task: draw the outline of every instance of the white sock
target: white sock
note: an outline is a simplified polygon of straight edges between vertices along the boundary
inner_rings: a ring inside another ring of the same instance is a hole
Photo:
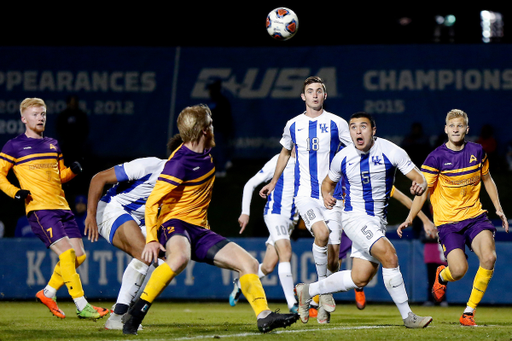
[[[136,295],[140,288],[148,272],[149,266],[135,258],[133,258],[126,268],[123,275],[121,287],[118,296],[116,303],[128,305],[136,298]]]
[[[345,292],[357,288],[351,277],[351,270],[345,270],[334,273],[325,279],[314,283],[311,283],[309,287],[309,292],[311,297],[318,295],[333,293],[338,292]]]
[[[408,296],[405,288],[405,284],[399,267],[395,268],[382,268],[383,279],[386,288],[394,302],[399,310],[402,317],[404,319],[408,317],[408,313],[412,311],[409,306],[408,301]]]
[[[473,313],[475,309],[471,307],[467,306],[464,311],[464,313],[469,313],[469,314]]]
[[[57,291],[58,290],[48,285],[44,288],[43,292],[44,296],[49,297],[47,298],[52,298],[56,296]]]
[[[78,311],[82,311],[88,303],[84,296],[81,297],[73,299],[75,304]]]
[[[284,292],[287,303],[289,309],[293,307],[297,303],[295,299],[294,292],[294,287],[293,276],[291,270],[291,266],[290,262],[280,262],[278,265],[278,273],[280,282]]]
[[[322,247],[317,245],[313,243],[312,251],[318,276],[318,280],[326,279],[327,275],[327,259],[328,261],[327,250],[328,250],[327,246]]]
[[[258,269],[258,277],[261,279],[266,276],[262,271],[261,268],[262,268],[262,264],[260,262]]]

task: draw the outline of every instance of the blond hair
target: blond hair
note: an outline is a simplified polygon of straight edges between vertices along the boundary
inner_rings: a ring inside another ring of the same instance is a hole
[[[179,115],[177,120],[177,124],[180,136],[184,143],[191,142],[199,141],[203,130],[209,127],[212,123],[211,111],[207,105],[200,104],[198,105],[187,107],[181,111]]]
[[[20,114],[24,114],[23,113],[27,108],[36,106],[37,107],[42,107],[46,108],[45,102],[42,99],[38,98],[27,98],[23,100],[20,105]]]
[[[453,109],[447,113],[446,118],[446,124],[448,124],[448,121],[457,118],[461,118],[463,119],[466,126],[468,125],[469,121],[467,113],[459,109]]]

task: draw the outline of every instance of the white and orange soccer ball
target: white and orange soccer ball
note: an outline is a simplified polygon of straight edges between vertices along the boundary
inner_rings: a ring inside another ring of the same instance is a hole
[[[278,7],[270,12],[267,17],[266,22],[266,26],[268,34],[273,38],[277,40],[287,40],[293,37],[297,33],[299,21],[297,15],[291,9],[284,7]]]

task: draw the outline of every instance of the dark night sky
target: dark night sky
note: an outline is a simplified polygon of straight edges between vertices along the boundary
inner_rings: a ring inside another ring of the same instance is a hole
[[[176,4],[146,6],[136,1],[137,6],[116,7],[112,6],[86,8],[86,6],[70,5],[58,8],[36,7],[29,12],[22,9],[4,17],[0,24],[2,32],[0,45],[8,46],[202,46],[288,46],[344,45],[349,44],[390,44],[431,43],[432,39],[436,14],[455,14],[457,19],[455,26],[455,43],[481,43],[480,10],[485,9],[502,12],[506,24],[509,11],[504,5],[483,6],[479,5],[449,6],[428,2],[428,7],[421,3],[404,7],[396,5],[372,5],[367,2],[349,5],[337,3],[305,1],[301,4],[269,1],[260,1],[253,5],[232,6],[218,3],[200,5],[196,3],[182,1]],[[283,42],[275,41],[268,36],[265,29],[265,20],[268,12],[278,6],[290,7],[299,16],[299,31],[293,39]],[[410,17],[411,23],[405,26],[399,24],[399,18]],[[502,42],[511,42],[510,37],[505,36]]]

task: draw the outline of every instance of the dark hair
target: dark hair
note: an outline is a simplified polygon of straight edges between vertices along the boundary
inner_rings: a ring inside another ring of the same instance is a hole
[[[361,111],[362,112],[357,112],[351,115],[350,120],[357,118],[366,118],[370,121],[371,127],[371,128],[375,128],[376,127],[376,123],[375,120],[371,114]]]
[[[183,142],[179,133],[170,138],[170,139],[167,144],[168,149],[171,153],[179,147]]]
[[[306,87],[310,84],[317,83],[323,84],[322,85],[323,89],[326,94],[327,92],[326,87],[323,81],[320,77],[316,76],[310,76],[305,80],[303,85],[302,92],[304,95]]]

